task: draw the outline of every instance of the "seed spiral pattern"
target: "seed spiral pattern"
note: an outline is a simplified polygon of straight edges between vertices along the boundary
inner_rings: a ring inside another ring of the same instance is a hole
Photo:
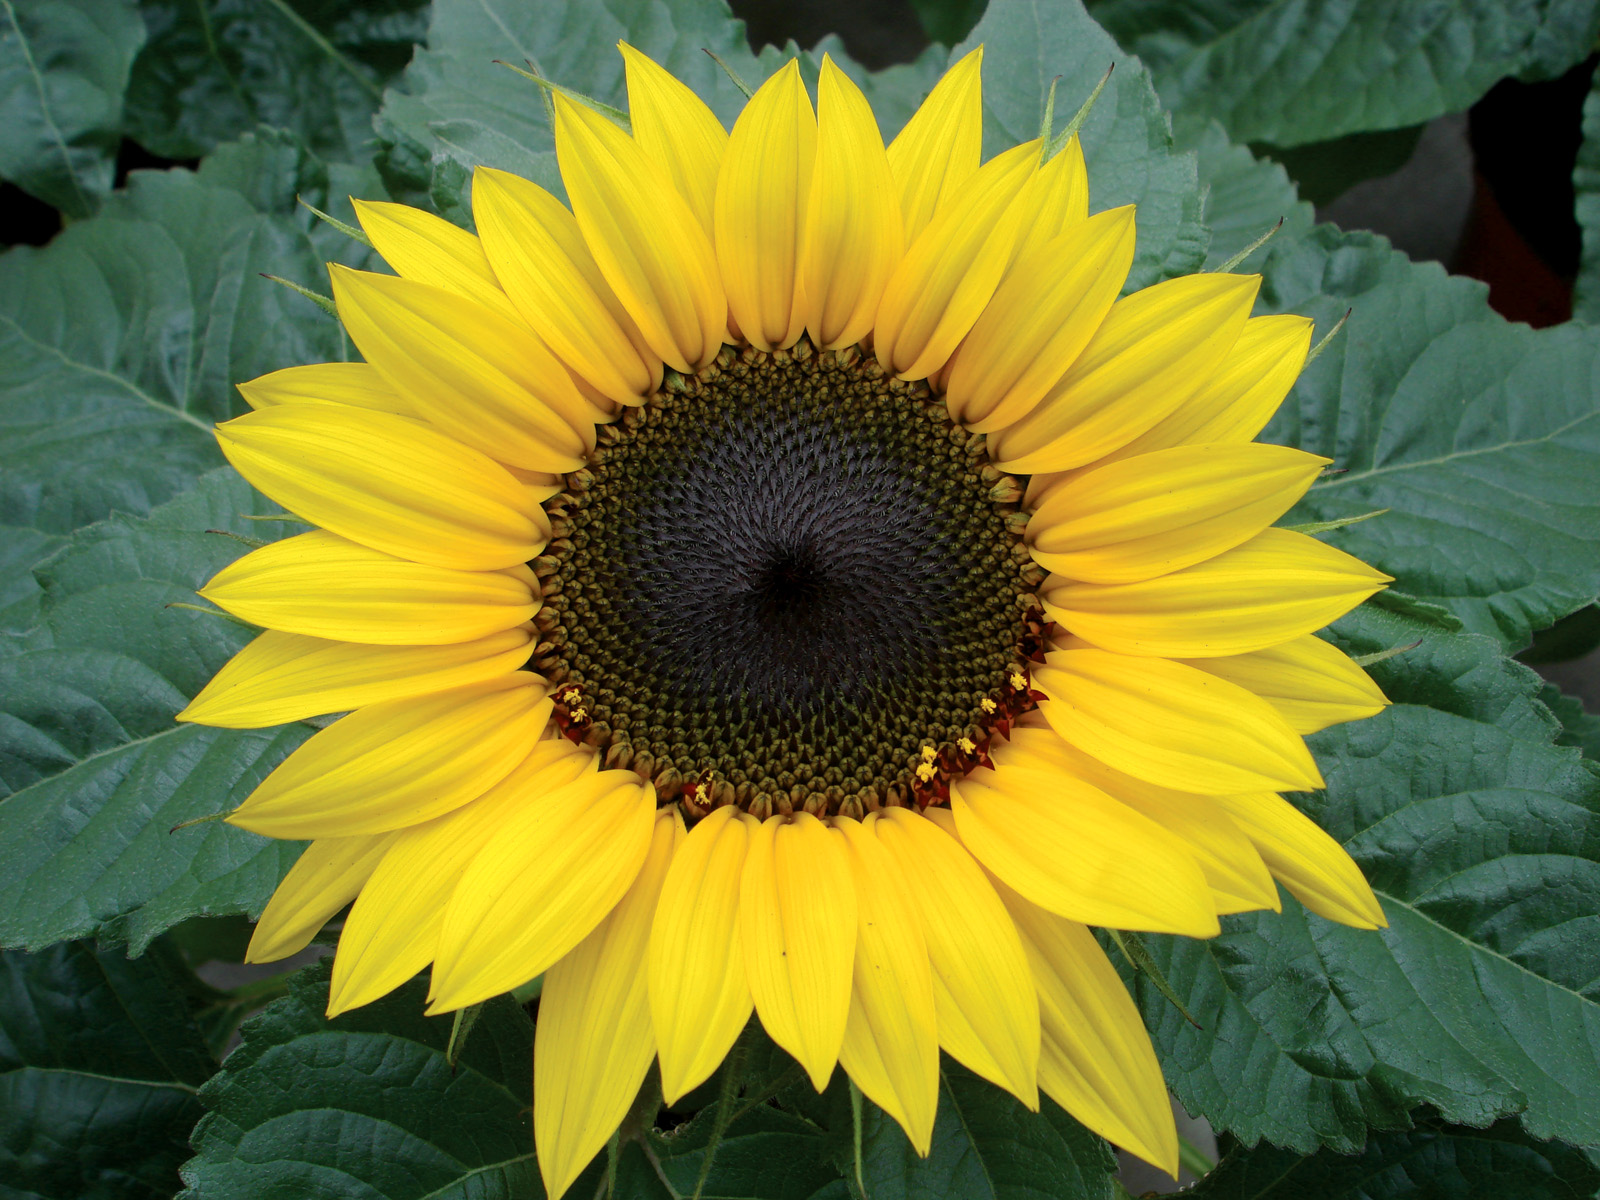
[[[1042,575],[1022,544],[1021,486],[987,462],[984,437],[959,430],[924,384],[896,381],[856,350],[817,353],[804,341],[789,352],[729,351],[696,377],[679,379],[602,431],[592,466],[568,476],[567,489],[547,505],[556,537],[533,565],[544,594],[533,666],[550,680],[568,736],[605,749],[606,766],[626,766],[654,780],[663,799],[681,798],[697,809],[731,801],[763,817],[772,811],[861,812],[932,796],[949,776],[979,762],[992,725],[1021,710],[1026,648],[1038,634],[1042,614],[1033,592]]]

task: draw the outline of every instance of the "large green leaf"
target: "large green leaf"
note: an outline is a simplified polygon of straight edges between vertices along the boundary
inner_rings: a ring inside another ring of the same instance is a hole
[[[301,1200],[308,1196],[358,1196],[402,1200],[539,1200],[544,1196],[532,1149],[531,1100],[532,1024],[509,996],[485,1004],[453,1067],[446,1057],[452,1018],[423,1018],[425,982],[419,978],[386,998],[330,1022],[326,1020],[327,960],[292,979],[289,996],[244,1023],[242,1042],[200,1094],[208,1112],[193,1133],[197,1154],[183,1169],[186,1200]],[[592,1182],[574,1197],[594,1194]]]
[[[175,1192],[191,1129],[203,1114],[197,1093],[217,1067],[195,1025],[183,965],[164,946],[137,960],[87,943],[71,943],[35,955],[0,951],[0,1192],[10,1200],[161,1200]]]
[[[425,26],[426,0],[139,0],[151,37],[134,64],[127,95],[127,132],[153,153],[175,159],[196,158],[263,123],[291,131],[325,158],[352,159],[370,154],[372,117],[386,84],[405,66]]]
[[[1168,108],[1219,118],[1235,140],[1294,146],[1363,131],[1402,128],[1468,107],[1507,74],[1546,79],[1559,74],[1588,55],[1600,30],[1600,10],[1586,0],[1460,0],[1454,3],[1395,3],[1385,0],[1102,0],[1093,11],[1121,43],[1149,63]]]
[[[1600,1146],[1600,778],[1571,750],[1552,745],[1557,723],[1538,700],[1540,681],[1532,671],[1504,658],[1490,639],[1450,632],[1368,606],[1335,627],[1341,643],[1363,653],[1422,638],[1422,646],[1370,668],[1396,705],[1378,717],[1325,731],[1311,739],[1329,788],[1300,800],[1364,868],[1391,923],[1381,934],[1352,930],[1310,915],[1285,897],[1284,912],[1225,918],[1223,935],[1210,941],[1149,939],[1167,978],[1204,1025],[1197,1030],[1143,981],[1137,991],[1169,1079],[1184,1105],[1251,1144],[1261,1138],[1306,1154],[1322,1146],[1349,1153],[1362,1147],[1367,1127],[1406,1128],[1410,1109],[1426,1102],[1452,1122],[1480,1125],[1512,1112],[1533,1136]]]
[[[40,624],[0,656],[0,783],[8,795],[0,804],[0,945],[35,947],[97,931],[128,939],[137,953],[160,931],[193,915],[257,914],[299,850],[299,843],[272,841],[217,822],[169,833],[177,823],[236,807],[271,767],[312,732],[308,725],[238,732],[173,724],[172,716],[249,637],[248,631],[222,618],[165,607],[172,602],[194,603],[193,589],[247,547],[210,529],[272,538],[287,527],[244,520],[239,514],[276,511],[226,468],[143,519],[120,515],[78,533],[67,547],[36,570],[43,589]]]
[[[1058,127],[1078,108],[1113,64],[1117,67],[1080,133],[1089,174],[1091,209],[1097,211],[1126,204],[1138,204],[1138,242],[1128,290],[1198,268],[1205,253],[1205,233],[1200,221],[1201,195],[1193,156],[1173,153],[1169,119],[1162,110],[1147,77],[1086,14],[1078,0],[994,0],[966,42],[953,53],[958,55],[981,43],[984,47],[985,148],[990,153],[1038,136],[1051,85],[1056,84]]]
[[[1199,1200],[1451,1200],[1588,1200],[1600,1187],[1600,1169],[1584,1154],[1560,1143],[1531,1139],[1511,1120],[1480,1129],[1448,1125],[1424,1117],[1411,1131],[1372,1134],[1359,1155],[1341,1155],[1326,1150],[1308,1156],[1266,1145],[1234,1151],[1196,1187],[1182,1194]]]
[[[1007,1093],[946,1058],[942,1074],[938,1113],[930,1155],[920,1159],[894,1120],[869,1103],[863,1119],[862,1176],[866,1194],[874,1200],[927,1200],[958,1196],[966,1200],[1033,1200],[1036,1196],[1070,1200],[1107,1200],[1114,1195],[1111,1178],[1117,1163],[1107,1146],[1049,1099],[1041,1097],[1041,1110],[1034,1114]]]
[[[242,193],[177,170],[134,174],[127,190],[109,199],[99,217],[72,225],[45,248],[18,247],[0,257],[0,453],[7,465],[0,482],[0,524],[61,534],[117,511],[143,512],[191,485],[198,474],[221,461],[209,425],[239,410],[233,383],[293,363],[344,357],[338,328],[314,306],[259,275],[265,272],[316,282],[323,269],[300,222],[264,212]]]
[[[1263,436],[1328,456],[1343,473],[1316,484],[1290,519],[1317,522],[1388,508],[1387,515],[1340,530],[1331,541],[1395,576],[1399,590],[1450,609],[1472,631],[1498,636],[1514,650],[1527,644],[1531,632],[1593,601],[1600,583],[1600,335],[1575,325],[1537,331],[1507,322],[1489,310],[1483,284],[1446,275],[1435,264],[1412,264],[1380,238],[1320,226],[1300,241],[1274,243],[1266,264],[1261,308],[1312,315],[1324,330],[1353,308],[1347,329],[1305,373]]]
[[[0,0],[0,176],[76,219],[90,215],[112,186],[116,152],[121,139],[123,95],[134,58],[146,35],[135,0]]]

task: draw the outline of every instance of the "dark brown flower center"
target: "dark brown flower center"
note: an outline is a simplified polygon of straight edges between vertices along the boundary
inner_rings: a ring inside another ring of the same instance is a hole
[[[797,809],[858,815],[879,806],[941,797],[947,780],[982,762],[991,730],[1030,706],[1025,662],[1040,647],[1042,612],[1033,592],[1042,576],[1022,545],[1021,486],[987,461],[984,437],[959,430],[923,384],[898,382],[857,351],[817,353],[804,341],[790,352],[729,351],[697,377],[679,380],[602,432],[592,465],[569,476],[567,490],[548,504],[556,538],[534,566],[545,594],[533,667],[549,679],[567,735],[602,748],[607,766],[631,767],[695,812],[732,801],[759,815]]]

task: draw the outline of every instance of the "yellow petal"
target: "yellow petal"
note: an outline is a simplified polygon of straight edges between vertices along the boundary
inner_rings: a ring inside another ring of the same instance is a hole
[[[410,418],[336,405],[283,406],[252,413],[218,425],[215,434],[228,461],[256,487],[294,513],[334,533],[391,554],[436,566],[469,570],[501,569],[530,561],[549,540],[549,522],[528,489],[492,459]]]
[[[574,374],[616,403],[637,405],[661,384],[662,364],[603,277],[571,213],[553,196],[536,184],[505,172],[479,166],[474,174],[473,208],[486,251],[498,277],[522,317]]]
[[[880,304],[874,336],[877,358],[884,368],[905,379],[923,379],[942,367],[986,307],[1009,263],[1024,211],[1016,202],[1036,168],[1039,148],[1035,140],[1002,153],[983,166],[937,214],[909,248],[889,281]]]
[[[430,1014],[457,1009],[505,992],[546,971],[589,935],[622,898],[638,876],[649,847],[655,815],[655,790],[631,772],[611,770],[584,776],[567,786],[530,798],[467,867],[445,913],[433,975]]]
[[[1081,779],[1143,815],[1177,837],[1202,870],[1219,914],[1279,907],[1278,893],[1271,875],[1252,843],[1237,829],[1212,798],[1160,787],[1113,769],[1069,743],[1049,728],[1016,728],[1007,744],[991,747],[994,763],[1000,773],[1015,767],[1054,769]]]
[[[655,1053],[647,985],[641,970],[662,885],[684,827],[676,808],[658,812],[645,861],[627,894],[593,932],[547,972],[541,993],[534,1051],[534,1128],[537,1156],[547,1195],[557,1200],[616,1129],[631,1106]]]
[[[1012,257],[1013,265],[1029,262],[1044,245],[1088,218],[1089,186],[1086,166],[1078,136],[1074,134],[1062,149],[1036,172],[1023,200],[1022,232],[1019,236]]]
[[[598,756],[560,736],[547,736],[501,781],[476,800],[432,821],[397,831],[344,922],[332,974],[328,1012],[330,1017],[374,1001],[407,981],[434,960],[446,908],[467,866],[513,817],[544,794],[565,786],[598,767]]]
[[[728,134],[707,105],[685,84],[626,42],[617,43],[624,57],[633,140],[667,174],[709,237],[712,233],[714,204],[719,169],[728,143]]]
[[[990,436],[990,454],[1002,469],[1022,473],[1062,471],[1091,462],[1128,443],[1178,407],[1205,383],[1240,337],[1261,278],[1212,273],[1185,276],[1159,283],[1118,301],[1065,375],[1036,406],[1014,423]]]
[[[1022,945],[987,878],[972,857],[949,833],[938,828],[938,809],[924,817],[902,808],[887,808],[870,821],[868,825],[898,866],[906,884],[901,904],[923,916],[923,928],[933,971],[938,1038],[944,1049],[970,1069],[1012,1093],[1037,1112],[1038,1004]]]
[[[856,937],[857,901],[843,836],[807,813],[771,818],[752,831],[741,882],[739,935],[754,1006],[770,1037],[802,1064],[819,1093],[825,1088],[838,1056],[848,1015]]]
[[[739,890],[750,832],[754,825],[731,806],[716,809],[696,825],[679,850],[668,873],[650,939],[648,959],[649,989],[664,1098],[670,1105],[711,1076],[748,1022],[753,1006],[738,939]]]
[[[887,155],[900,200],[905,239],[909,244],[919,236],[944,204],[963,194],[973,175],[979,170],[983,117],[981,94],[981,70],[983,47],[973,49],[949,69],[888,148]]]
[[[518,314],[501,286],[478,237],[433,214],[406,205],[351,198],[358,219],[378,253],[402,277],[458,293],[492,309],[512,323],[521,323]]]
[[[594,445],[593,413],[568,376],[532,331],[457,293],[405,279],[352,270],[335,264],[329,267],[341,321],[363,355],[407,401],[412,410],[454,438],[497,459],[527,469],[559,472],[577,469]]]
[[[1344,653],[1315,635],[1306,634],[1284,643],[1247,654],[1191,660],[1191,664],[1249,690],[1271,703],[1297,733],[1309,734],[1338,723],[1376,715],[1389,703],[1370,677]]]
[[[310,844],[279,884],[257,923],[245,956],[246,963],[274,962],[294,955],[308,946],[323,925],[354,898],[379,861],[392,835],[386,834],[318,838]]]
[[[1114,304],[1132,259],[1135,241],[1134,208],[1127,206],[1096,215],[1019,257],[959,349],[948,376],[946,401],[952,418],[981,433],[1005,427],[1031,410],[1077,359]]]
[[[1051,914],[1000,883],[996,886],[1022,937],[1037,982],[1043,1029],[1039,1082],[1048,1095],[1091,1130],[1174,1176],[1177,1172],[1178,1142],[1172,1111],[1160,1067],[1137,1010],[1108,958],[1085,926]]]
[[[1042,907],[1072,919],[1119,928],[1213,937],[1219,930],[1215,909],[1201,870],[1180,840],[1144,816],[1082,780],[1060,770],[1016,767],[968,777],[951,785],[951,807],[962,842],[989,871]]]
[[[261,410],[286,404],[337,404],[400,414],[410,414],[405,401],[370,364],[334,362],[284,368],[236,386],[252,409]]]
[[[1216,797],[1220,805],[1229,813],[1237,825],[1255,844],[1274,874],[1305,907],[1328,919],[1357,928],[1372,929],[1388,927],[1382,909],[1357,864],[1334,839],[1288,801],[1273,793],[1257,792]]]
[[[920,918],[906,900],[908,893],[904,874],[885,846],[856,820],[837,816],[831,823],[843,836],[857,897],[856,945],[849,1013],[839,1057],[842,1066],[865,1095],[899,1122],[917,1153],[926,1157],[930,1148],[939,1090],[939,1043],[936,1025],[933,975]]]
[[[1247,653],[1292,639],[1328,624],[1383,587],[1391,578],[1349,555],[1306,535],[1269,527],[1234,549],[1170,574],[1129,584],[1100,584],[1050,580],[1041,589],[1046,608],[1054,620],[1099,647],[1125,654],[1197,658]]]
[[[553,708],[538,677],[519,672],[500,680],[427,696],[380,702],[361,708],[317,733],[279,765],[227,819],[230,824],[272,837],[320,837],[385,832],[432,819],[473,800],[506,776],[538,739]]]
[[[517,627],[478,640],[446,646],[367,646],[274,631],[264,632],[231,659],[175,719],[228,728],[259,728],[328,713],[348,711],[365,705],[482,683],[508,676],[527,664],[533,644],[530,630]]]
[[[815,343],[826,349],[854,345],[871,330],[882,293],[903,251],[900,208],[878,127],[868,102],[854,83],[825,54],[819,82],[816,161],[805,218],[799,274],[806,310],[805,323]]]
[[[672,182],[635,142],[605,116],[557,94],[555,136],[558,159],[577,222],[601,272],[656,354],[677,371],[692,372],[710,362],[720,350],[728,312],[714,251],[704,229]]]
[[[539,607],[532,593],[533,578],[527,568],[503,572],[469,572],[424,565],[393,557],[320,530],[275,542],[245,555],[219,572],[198,594],[243,619],[266,628],[336,640],[376,644],[435,645],[470,641],[513,628],[529,621]]]
[[[1187,567],[1236,547],[1262,531],[1285,512],[1304,494],[1329,460],[1288,447],[1249,443],[1234,445],[1183,446],[1120,460],[1078,473],[1038,504],[1026,530],[1034,559],[1047,569],[1069,579],[1101,584],[1135,583]]]
[[[799,253],[817,146],[817,126],[796,60],[792,59],[761,86],[746,105],[733,128],[719,174],[715,206],[715,245],[729,312],[751,344],[764,351],[788,347],[800,338],[807,314],[799,293]]]
[[[1325,785],[1303,741],[1268,703],[1242,688],[1185,664],[1157,658],[1133,657],[1091,648],[1054,651],[1033,671],[1033,684],[1049,696],[1038,708],[1054,730],[1072,744],[1119,771],[1176,790],[1215,795],[1259,789],[1312,790]]]
[[[1120,458],[1185,444],[1249,442],[1267,425],[1300,373],[1308,353],[1313,327],[1312,320],[1291,313],[1250,318],[1235,344],[1212,375],[1185,402],[1141,436],[1109,454],[1108,458]]]

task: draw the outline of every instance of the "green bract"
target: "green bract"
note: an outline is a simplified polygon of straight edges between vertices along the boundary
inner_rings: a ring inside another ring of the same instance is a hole
[[[370,251],[312,218],[295,197],[350,220],[347,196],[402,199],[466,224],[471,167],[487,163],[561,190],[545,102],[499,58],[609,105],[625,107],[620,37],[684,78],[727,120],[743,97],[703,48],[756,84],[796,51],[811,85],[824,48],[860,83],[892,137],[952,57],[984,43],[987,152],[1036,136],[1054,82],[1058,126],[1117,63],[1081,134],[1096,208],[1140,205],[1131,289],[1227,260],[1282,218],[1283,229],[1244,265],[1265,275],[1258,310],[1350,322],[1303,376],[1264,437],[1332,458],[1341,472],[1317,483],[1286,524],[1387,513],[1318,535],[1396,577],[1394,588],[1337,624],[1328,636],[1356,656],[1409,647],[1369,668],[1394,707],[1311,739],[1328,790],[1295,799],[1361,863],[1391,923],[1380,936],[1337,927],[1298,907],[1226,918],[1217,940],[1144,938],[1151,959],[1199,1027],[1120,957],[1177,1099],[1232,1140],[1197,1197],[1398,1200],[1419,1179],[1438,1197],[1589,1197],[1600,1184],[1600,737],[1600,722],[1507,656],[1600,594],[1600,330],[1580,322],[1536,332],[1493,314],[1482,286],[1408,260],[1379,237],[1318,225],[1283,171],[1245,145],[1299,146],[1407,127],[1469,105],[1501,77],[1558,75],[1593,48],[1600,12],[1575,0],[1479,0],[1458,4],[1102,1],[1088,15],[1075,0],[993,0],[961,44],[873,74],[851,62],[839,43],[756,54],[717,0],[363,0],[358,4],[0,0],[0,176],[73,219],[49,244],[0,256],[0,947],[0,1191],[21,1196],[381,1196],[387,1199],[539,1195],[529,1122],[532,1023],[510,998],[488,1003],[450,1063],[451,1022],[422,1018],[423,984],[328,1023],[325,966],[298,975],[219,1069],[213,1042],[244,1008],[193,979],[169,931],[195,917],[257,916],[299,850],[216,822],[172,828],[231,808],[314,727],[226,732],[171,720],[251,631],[190,608],[196,587],[251,544],[299,532],[222,463],[209,427],[243,409],[233,384],[279,367],[354,355],[335,321],[263,273],[326,292],[324,261],[366,266]],[[1047,1101],[1038,1115],[946,1060],[932,1155],[919,1160],[892,1121],[836,1079],[820,1097],[754,1028],[719,1073],[668,1114],[646,1092],[614,1144],[571,1194],[631,1197],[1112,1198],[1114,1164],[1104,1144]],[[1577,315],[1600,314],[1600,99],[1591,96],[1577,181],[1585,248]],[[134,173],[113,192],[113,163],[123,136],[199,168]],[[934,37],[960,38],[977,5],[926,0],[915,7]]]

